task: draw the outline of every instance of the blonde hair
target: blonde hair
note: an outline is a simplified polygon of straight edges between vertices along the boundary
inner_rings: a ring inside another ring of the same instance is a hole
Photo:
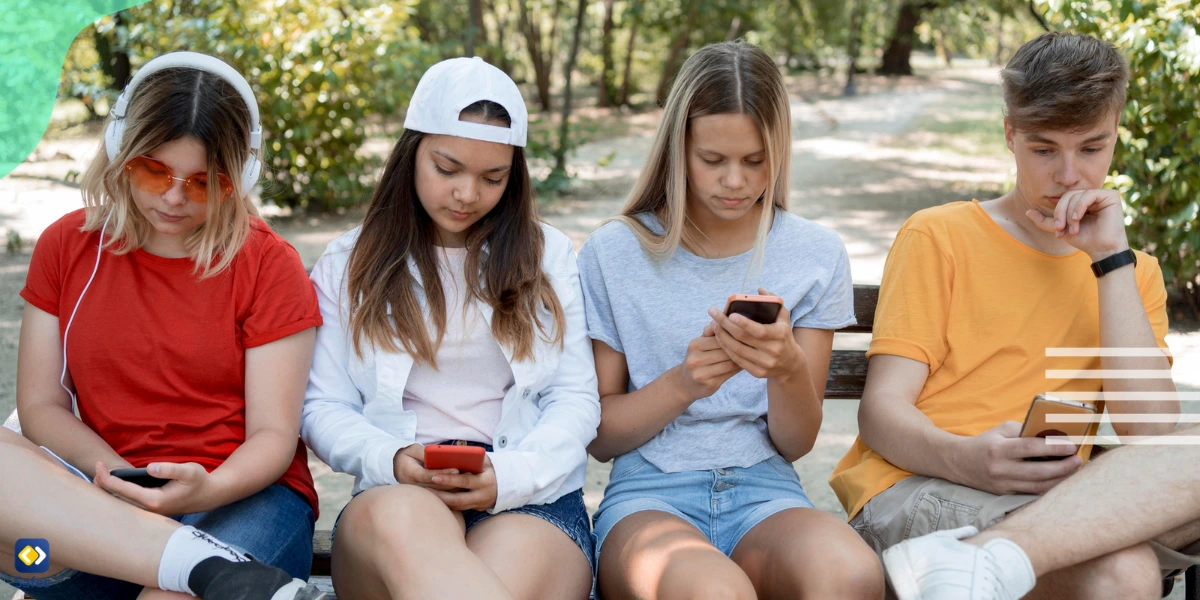
[[[755,273],[761,265],[766,238],[776,209],[786,211],[791,153],[791,129],[790,106],[782,77],[773,59],[761,49],[743,40],[706,45],[685,61],[666,100],[663,113],[647,160],[618,218],[631,229],[647,252],[663,257],[671,256],[680,246],[694,253],[703,234],[693,226],[687,216],[687,168],[686,143],[690,119],[714,114],[745,114],[758,126],[766,152],[769,182],[762,199],[763,205],[750,271]],[[642,213],[653,213],[665,229],[661,234],[654,232],[636,216]]]
[[[209,182],[216,182],[218,173],[224,173],[234,186],[230,198],[220,200],[218,185],[210,185],[206,221],[185,236],[185,247],[201,279],[218,274],[230,265],[249,237],[253,219],[259,215],[248,195],[249,190],[241,190],[241,170],[250,152],[251,115],[242,98],[232,85],[216,75],[193,68],[170,68],[150,75],[138,87],[128,106],[122,146],[114,159],[109,161],[103,143],[80,181],[86,216],[82,232],[100,231],[107,219],[106,237],[101,246],[119,256],[145,245],[153,227],[136,207],[124,166],[130,159],[152,152],[162,144],[188,137],[198,140],[206,148]]]

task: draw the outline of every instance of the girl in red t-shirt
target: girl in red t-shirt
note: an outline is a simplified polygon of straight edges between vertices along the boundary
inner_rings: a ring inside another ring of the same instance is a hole
[[[19,500],[3,503],[23,513],[15,523],[0,518],[0,533],[46,537],[54,549],[55,567],[72,566],[38,582],[4,577],[8,583],[33,590],[39,598],[155,598],[175,595],[142,587],[201,593],[214,578],[231,586],[239,578],[225,570],[248,554],[265,563],[242,589],[262,587],[261,598],[296,598],[310,569],[316,496],[299,432],[301,407],[320,314],[315,294],[296,251],[259,218],[248,194],[258,178],[261,131],[254,96],[245,80],[221,60],[192,53],[173,53],[152,61],[135,77],[116,104],[103,147],[83,178],[84,209],[68,214],[48,228],[38,240],[26,280],[18,364],[17,403],[23,435],[46,452],[10,435],[0,436],[0,459],[21,463]],[[162,487],[116,478],[109,470],[145,467]],[[235,561],[198,571],[202,559],[215,556]],[[63,476],[63,467],[94,486]],[[158,567],[157,581],[145,577]],[[31,456],[55,459],[20,461]]]

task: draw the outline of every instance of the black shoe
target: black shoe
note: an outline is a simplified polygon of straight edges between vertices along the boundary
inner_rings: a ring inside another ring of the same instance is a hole
[[[323,600],[327,595],[314,585],[292,577],[282,570],[253,560],[245,562],[234,562],[214,556],[199,563],[189,576],[188,585],[203,600]]]

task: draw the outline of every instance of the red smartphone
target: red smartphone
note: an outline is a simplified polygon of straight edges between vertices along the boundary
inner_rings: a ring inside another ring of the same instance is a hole
[[[1022,428],[1021,437],[1065,437],[1075,440],[1086,436],[1091,424],[1090,418],[1096,414],[1095,407],[1087,404],[1039,394],[1033,399]],[[1041,457],[1030,457],[1025,460],[1033,461],[1062,460],[1068,456],[1045,456]],[[1074,415],[1075,419],[1069,422],[1062,422],[1049,418],[1050,415]]]
[[[783,305],[782,299],[776,296],[747,294],[734,294],[729,297],[724,313],[728,316],[735,314],[740,314],[756,322],[763,324],[771,324],[775,322]]]
[[[478,474],[482,472],[485,454],[484,448],[476,446],[444,445],[430,445],[424,447],[424,462],[425,468],[430,470],[445,469],[456,469],[460,472]]]

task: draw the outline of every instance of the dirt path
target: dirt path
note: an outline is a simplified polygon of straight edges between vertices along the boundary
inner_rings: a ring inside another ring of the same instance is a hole
[[[845,99],[838,97],[839,82],[808,77],[790,81],[794,127],[790,210],[837,230],[849,249],[856,283],[878,283],[895,230],[916,210],[950,201],[997,194],[1008,180],[1011,163],[999,137],[999,93],[994,70],[960,69],[928,77],[893,80],[864,77],[859,97]],[[595,227],[617,212],[648,152],[657,114],[633,116],[632,135],[593,142],[580,147],[570,163],[578,178],[571,194],[543,208],[545,218],[581,244]],[[27,176],[60,176],[70,169],[81,171],[86,157],[95,147],[94,138],[45,142],[38,150],[39,162],[21,166],[16,176],[0,180],[0,228],[14,229],[29,241],[54,219],[79,205],[76,188]],[[796,464],[812,500],[818,507],[842,514],[825,480],[856,434],[857,401],[832,401],[825,404],[825,416],[816,448]],[[28,265],[28,256],[0,256],[0,417],[12,410],[21,301],[17,295]],[[321,218],[276,220],[276,228],[295,245],[310,266],[331,239],[357,224],[358,213]],[[350,477],[333,473],[316,459],[311,461],[323,504],[319,527],[328,528],[348,497]],[[1200,389],[1200,334],[1177,334],[1169,339],[1178,356],[1175,371],[1182,389]],[[590,509],[598,505],[608,474],[608,465],[592,462],[585,492]],[[864,347],[866,339],[839,339],[839,347]],[[1191,403],[1185,410],[1200,413],[1200,403]]]

